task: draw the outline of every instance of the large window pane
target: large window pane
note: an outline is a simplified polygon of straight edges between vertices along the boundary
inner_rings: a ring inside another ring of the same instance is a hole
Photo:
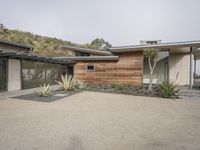
[[[23,89],[25,89],[37,87],[41,84],[46,83],[51,84],[51,85],[55,84],[55,80],[60,80],[60,77],[63,73],[64,68],[67,68],[67,66],[63,66],[56,64],[44,63],[40,62],[28,61],[22,61],[22,65]]]
[[[6,91],[6,90],[7,85],[6,87],[7,80],[6,78],[7,74],[7,65],[6,67],[7,63],[7,59],[6,59],[2,57],[0,57],[0,93],[2,91]]]
[[[167,52],[159,52],[158,59],[158,61],[155,68],[153,78],[153,83],[157,83],[158,84],[162,83],[162,81],[166,81],[168,78],[168,61],[169,53]],[[144,78],[143,82],[144,84],[148,84],[149,82],[150,76],[150,72],[148,60],[145,60],[144,64],[144,68],[143,77]]]

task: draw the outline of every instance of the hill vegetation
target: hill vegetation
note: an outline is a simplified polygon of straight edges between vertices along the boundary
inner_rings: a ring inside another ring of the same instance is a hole
[[[45,36],[42,36],[30,33],[31,32],[27,32],[16,30],[6,29],[2,23],[0,26],[0,39],[11,41],[17,43],[19,43],[29,45],[33,47],[33,53],[36,54],[43,56],[70,56],[74,55],[73,52],[65,50],[62,47],[63,45],[74,46],[89,48],[100,49],[105,50],[110,47],[112,45],[102,39],[98,39],[98,38],[94,40],[90,43],[82,45],[59,39]]]

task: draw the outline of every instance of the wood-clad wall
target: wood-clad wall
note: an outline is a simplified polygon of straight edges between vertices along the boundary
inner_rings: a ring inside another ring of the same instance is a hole
[[[117,61],[86,61],[78,62],[75,64],[74,71],[75,76],[77,79],[84,80],[87,82],[95,84],[104,83],[112,84],[131,85],[138,86],[142,85],[143,79],[143,53],[141,52],[134,52],[130,53],[123,53],[119,54],[119,60]],[[95,69],[94,71],[87,71],[87,65],[89,64],[94,65]]]

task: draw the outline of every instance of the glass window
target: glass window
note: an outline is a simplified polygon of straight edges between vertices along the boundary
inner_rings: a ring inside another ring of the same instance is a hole
[[[94,65],[87,65],[87,70],[90,71],[94,71],[95,69]]]
[[[169,53],[167,52],[159,52],[158,57],[158,61],[155,68],[153,78],[154,81],[152,82],[156,82],[158,84],[162,83],[162,81],[166,81],[168,78],[168,61]],[[145,60],[144,62],[143,75],[144,81],[143,79],[144,84],[150,83],[149,82],[150,76],[150,72],[148,60]]]
[[[7,59],[2,57],[0,57],[0,93],[2,91],[6,91],[7,89]]]
[[[40,84],[42,84],[46,83],[51,85],[55,84],[55,80],[60,80],[61,76],[66,74],[67,66],[65,65],[53,64],[49,63],[37,62],[33,61],[29,61],[23,60],[22,63],[22,88],[25,89],[37,87],[39,87]]]

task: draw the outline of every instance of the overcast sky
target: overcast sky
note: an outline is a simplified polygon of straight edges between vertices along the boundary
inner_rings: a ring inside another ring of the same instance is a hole
[[[32,32],[37,34],[55,37],[79,43],[86,43],[92,41],[95,37],[103,38],[108,41],[114,46],[139,44],[139,40],[155,40],[160,39],[164,42],[182,41],[189,40],[200,40],[200,0],[0,0],[0,23],[2,23],[9,28]]]
[[[0,0],[0,20],[6,27],[16,29],[33,32],[37,34],[50,36],[60,38],[74,42],[83,43],[89,42],[97,37],[103,38],[115,46],[120,45],[127,45],[138,44],[140,40],[149,40],[160,39],[164,42],[172,41],[195,40],[200,40],[200,12],[199,8],[200,4],[200,0],[55,0]]]

